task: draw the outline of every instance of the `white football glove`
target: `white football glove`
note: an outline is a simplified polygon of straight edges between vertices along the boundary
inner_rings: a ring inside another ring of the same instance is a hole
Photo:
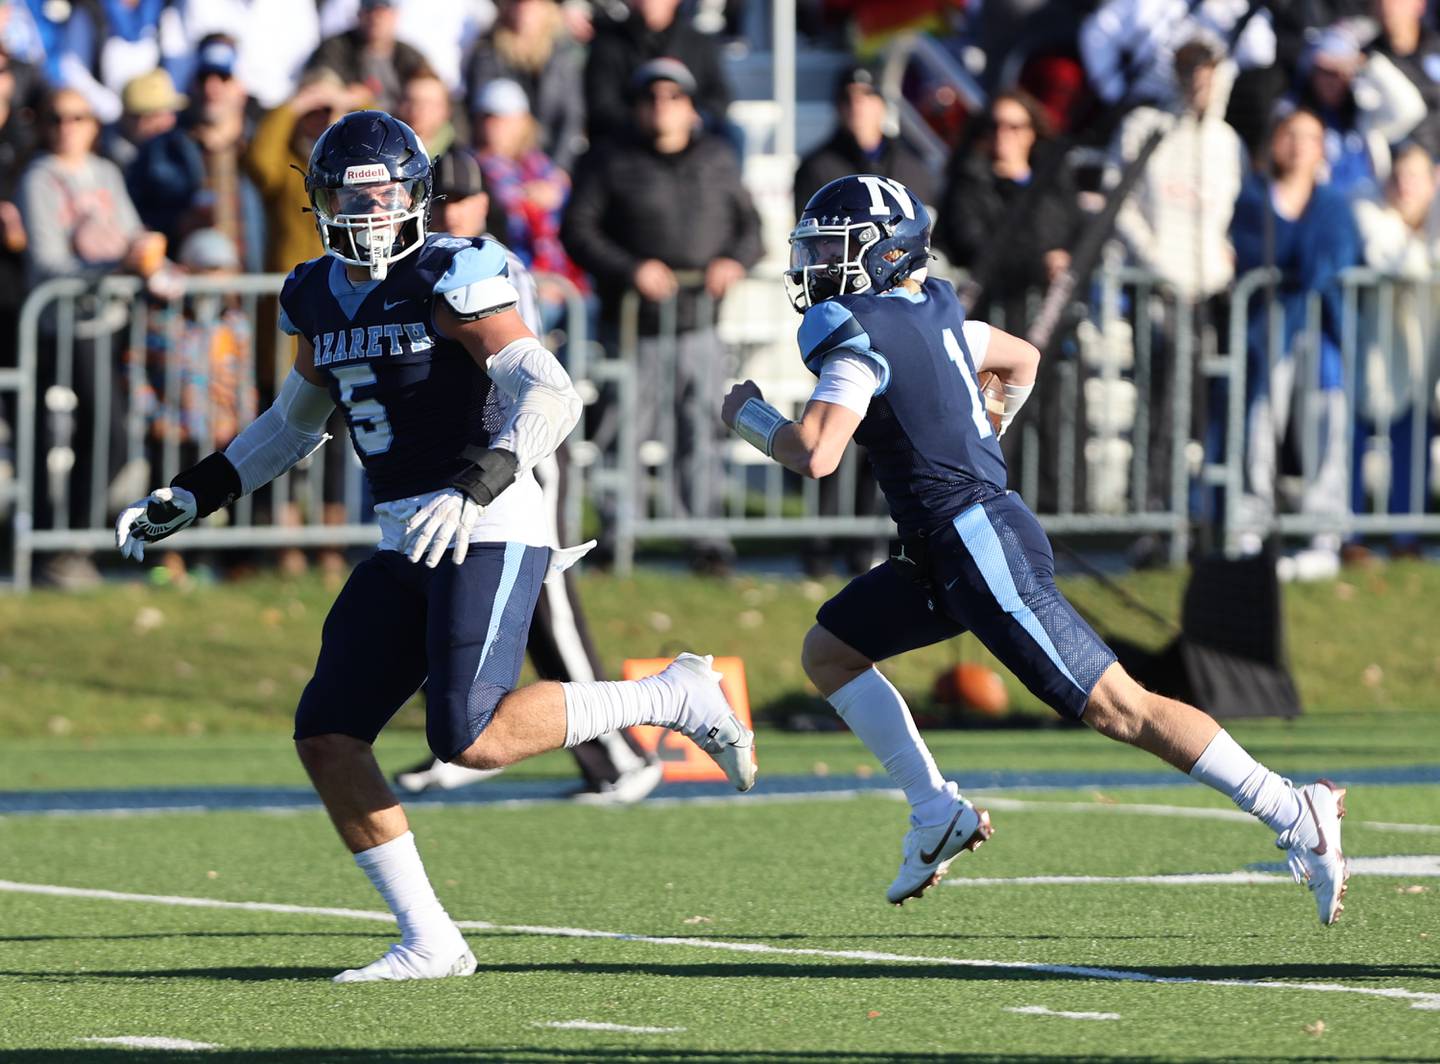
[[[188,490],[178,487],[163,487],[129,506],[119,516],[116,526],[116,542],[122,556],[137,561],[144,560],[144,543],[161,540],[190,525],[197,517],[197,504],[194,495]]]
[[[462,563],[468,551],[470,534],[485,509],[455,489],[446,489],[438,494],[416,512],[407,523],[400,549],[416,564],[429,548],[423,564],[432,569],[438,564],[446,549],[454,544],[453,560],[456,565]]]

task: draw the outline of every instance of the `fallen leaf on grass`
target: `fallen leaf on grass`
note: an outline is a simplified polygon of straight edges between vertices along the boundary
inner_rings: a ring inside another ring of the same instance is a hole
[[[1307,1034],[1319,1037],[1326,1029],[1326,1023],[1322,1020],[1318,1020],[1313,1024],[1305,1025],[1304,1030]]]
[[[690,925],[709,924],[714,922],[712,918],[701,915],[695,915],[684,919],[683,924]]]

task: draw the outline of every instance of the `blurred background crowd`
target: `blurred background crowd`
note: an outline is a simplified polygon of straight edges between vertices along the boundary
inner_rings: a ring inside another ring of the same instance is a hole
[[[1151,356],[1133,403],[1150,409],[1130,443],[1149,457],[1136,505],[1165,506],[1175,441],[1169,397],[1180,384],[1193,396],[1184,433],[1205,449],[1224,425],[1224,383],[1200,378],[1200,363],[1224,349],[1236,278],[1270,267],[1267,298],[1246,308],[1245,498],[1257,528],[1277,505],[1334,522],[1293,559],[1303,576],[1369,558],[1376,545],[1343,533],[1343,515],[1362,510],[1427,511],[1437,402],[1428,285],[1440,248],[1434,205],[1440,134],[1440,34],[1426,0],[801,0],[795,10],[799,48],[794,157],[777,148],[771,92],[771,8],[746,0],[0,0],[0,351],[13,351],[25,295],[46,279],[135,275],[159,307],[192,275],[282,273],[320,253],[301,174],[318,134],[348,109],[386,108],[413,126],[439,165],[432,229],[497,236],[540,276],[547,325],[559,326],[577,297],[586,305],[591,335],[637,362],[642,417],[674,416],[677,514],[705,517],[721,507],[720,431],[705,403],[738,368],[716,323],[722,301],[751,276],[778,287],[787,230],[809,196],[829,179],[861,170],[898,178],[934,208],[937,270],[961,283],[973,314],[1035,339],[1058,366],[1085,336],[1083,322],[1034,335],[1047,289],[1084,294],[1102,260],[1148,270],[1168,298],[1136,319]],[[148,315],[139,349],[125,309],[96,304],[72,330],[70,465],[56,469],[52,439],[37,444],[43,477],[109,484],[107,493],[37,491],[37,524],[100,527],[94,512],[145,494],[150,469],[86,468],[94,431],[122,434],[141,417],[150,434],[222,446],[267,400],[272,322],[224,301]],[[1343,271],[1366,264],[1392,279],[1383,328],[1346,347]],[[1070,448],[1073,470],[1057,459],[1031,502],[1048,513],[1065,480],[1099,476],[1083,449]],[[823,489],[818,512],[872,513],[874,488],[863,478]],[[1044,451],[1065,392],[1043,384],[1030,435]],[[39,390],[53,382],[54,322],[41,321]],[[723,536],[698,540],[696,560],[724,567],[730,548]],[[1183,330],[1195,348],[1183,383],[1168,356]],[[1198,491],[1188,504],[1202,522],[1216,517]],[[828,566],[830,545],[817,541],[807,559]],[[1418,551],[1414,535],[1398,534],[1389,549]],[[604,438],[605,410],[588,427]],[[844,560],[863,568],[868,546]]]

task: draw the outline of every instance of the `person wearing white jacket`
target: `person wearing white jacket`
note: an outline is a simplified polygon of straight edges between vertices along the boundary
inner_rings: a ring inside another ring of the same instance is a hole
[[[1079,41],[1081,55],[1091,86],[1106,103],[1151,103],[1173,109],[1182,97],[1175,73],[1175,52],[1184,44],[1203,34],[1221,51],[1231,50],[1233,62],[1241,69],[1272,66],[1276,59],[1276,39],[1268,10],[1250,17],[1229,49],[1229,38],[1251,7],[1249,0],[1107,0],[1081,26]]]
[[[1170,506],[1174,428],[1167,414],[1176,380],[1174,369],[1180,302],[1192,307],[1191,325],[1197,362],[1200,353],[1216,351],[1215,329],[1224,311],[1208,302],[1224,295],[1234,277],[1234,253],[1228,233],[1246,165],[1245,149],[1237,132],[1223,120],[1229,65],[1211,40],[1201,35],[1181,45],[1174,60],[1183,100],[1179,114],[1148,105],[1130,112],[1117,139],[1118,166],[1131,165],[1153,132],[1163,134],[1117,218],[1117,230],[1136,264],[1156,274],[1174,296],[1165,300],[1166,316],[1156,336],[1146,392],[1141,397],[1150,410],[1148,440],[1135,443],[1149,446],[1147,504],[1159,510]]]

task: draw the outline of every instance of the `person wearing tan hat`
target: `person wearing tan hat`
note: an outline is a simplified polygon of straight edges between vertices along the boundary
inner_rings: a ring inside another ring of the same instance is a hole
[[[178,125],[178,115],[188,104],[188,99],[177,91],[169,74],[162,67],[128,81],[122,93],[124,134],[134,154],[124,165],[127,189],[146,227],[165,234],[170,243],[177,244],[184,215],[189,211],[205,182],[205,168],[201,148]],[[116,158],[112,145],[111,157]]]

